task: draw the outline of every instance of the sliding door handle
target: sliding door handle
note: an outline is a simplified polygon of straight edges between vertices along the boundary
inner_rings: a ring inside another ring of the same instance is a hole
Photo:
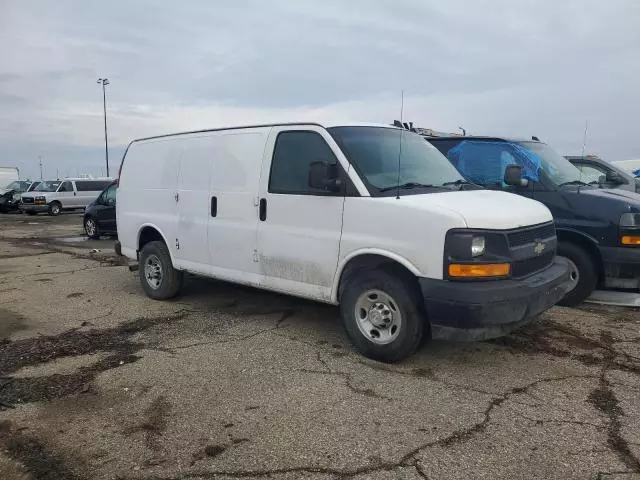
[[[217,198],[216,196],[212,196],[211,199],[211,206],[210,204],[211,209],[210,211],[211,217],[216,217],[217,215]]]
[[[267,216],[267,203],[266,198],[261,198],[259,202],[259,218],[261,221],[265,221]]]

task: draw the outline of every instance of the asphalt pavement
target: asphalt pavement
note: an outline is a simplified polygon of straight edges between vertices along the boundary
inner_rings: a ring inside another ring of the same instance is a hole
[[[138,480],[263,478],[282,479],[571,479],[640,480],[640,313],[639,309],[588,305],[575,309],[556,307],[528,327],[500,340],[474,343],[427,342],[413,358],[399,364],[387,365],[364,359],[349,345],[336,308],[189,275],[179,299],[159,303],[144,296],[137,277],[114,252],[111,237],[89,242],[83,235],[80,214],[57,216],[0,215],[0,479],[117,479]]]

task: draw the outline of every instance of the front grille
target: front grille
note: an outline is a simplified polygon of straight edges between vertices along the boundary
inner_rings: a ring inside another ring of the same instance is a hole
[[[515,262],[512,265],[512,277],[519,278],[527,276],[544,269],[553,263],[556,251],[551,251],[542,255]]]
[[[516,247],[535,242],[535,241],[556,236],[555,227],[554,223],[549,223],[543,225],[521,230],[515,231],[507,234],[508,240],[511,247]]]
[[[33,204],[34,202],[34,198],[32,197],[22,197],[22,203],[27,204]]]

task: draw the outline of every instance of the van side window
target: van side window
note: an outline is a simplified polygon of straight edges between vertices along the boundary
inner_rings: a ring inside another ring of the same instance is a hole
[[[93,191],[101,191],[108,187],[111,181],[102,181],[90,180],[88,181],[76,181],[76,187],[78,192]]]
[[[330,192],[320,189],[310,188],[309,182],[310,165],[315,162],[325,162],[332,165],[337,165],[338,161],[331,149],[320,134],[310,131],[287,131],[279,134],[276,140],[272,162],[268,189],[270,193],[320,195],[326,195],[330,196],[343,194]]]
[[[60,186],[58,190],[58,192],[73,192],[73,187],[70,181],[64,181]]]

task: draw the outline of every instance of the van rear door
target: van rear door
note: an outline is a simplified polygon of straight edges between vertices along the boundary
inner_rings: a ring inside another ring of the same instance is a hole
[[[315,162],[324,162],[341,168],[337,158],[328,142],[334,143],[326,130],[316,126],[273,127],[265,153],[260,182],[258,237],[258,260],[264,284],[267,288],[325,301],[330,300],[332,284],[337,266],[342,228],[342,216],[344,204],[344,193],[310,188],[309,175],[311,164]]]

